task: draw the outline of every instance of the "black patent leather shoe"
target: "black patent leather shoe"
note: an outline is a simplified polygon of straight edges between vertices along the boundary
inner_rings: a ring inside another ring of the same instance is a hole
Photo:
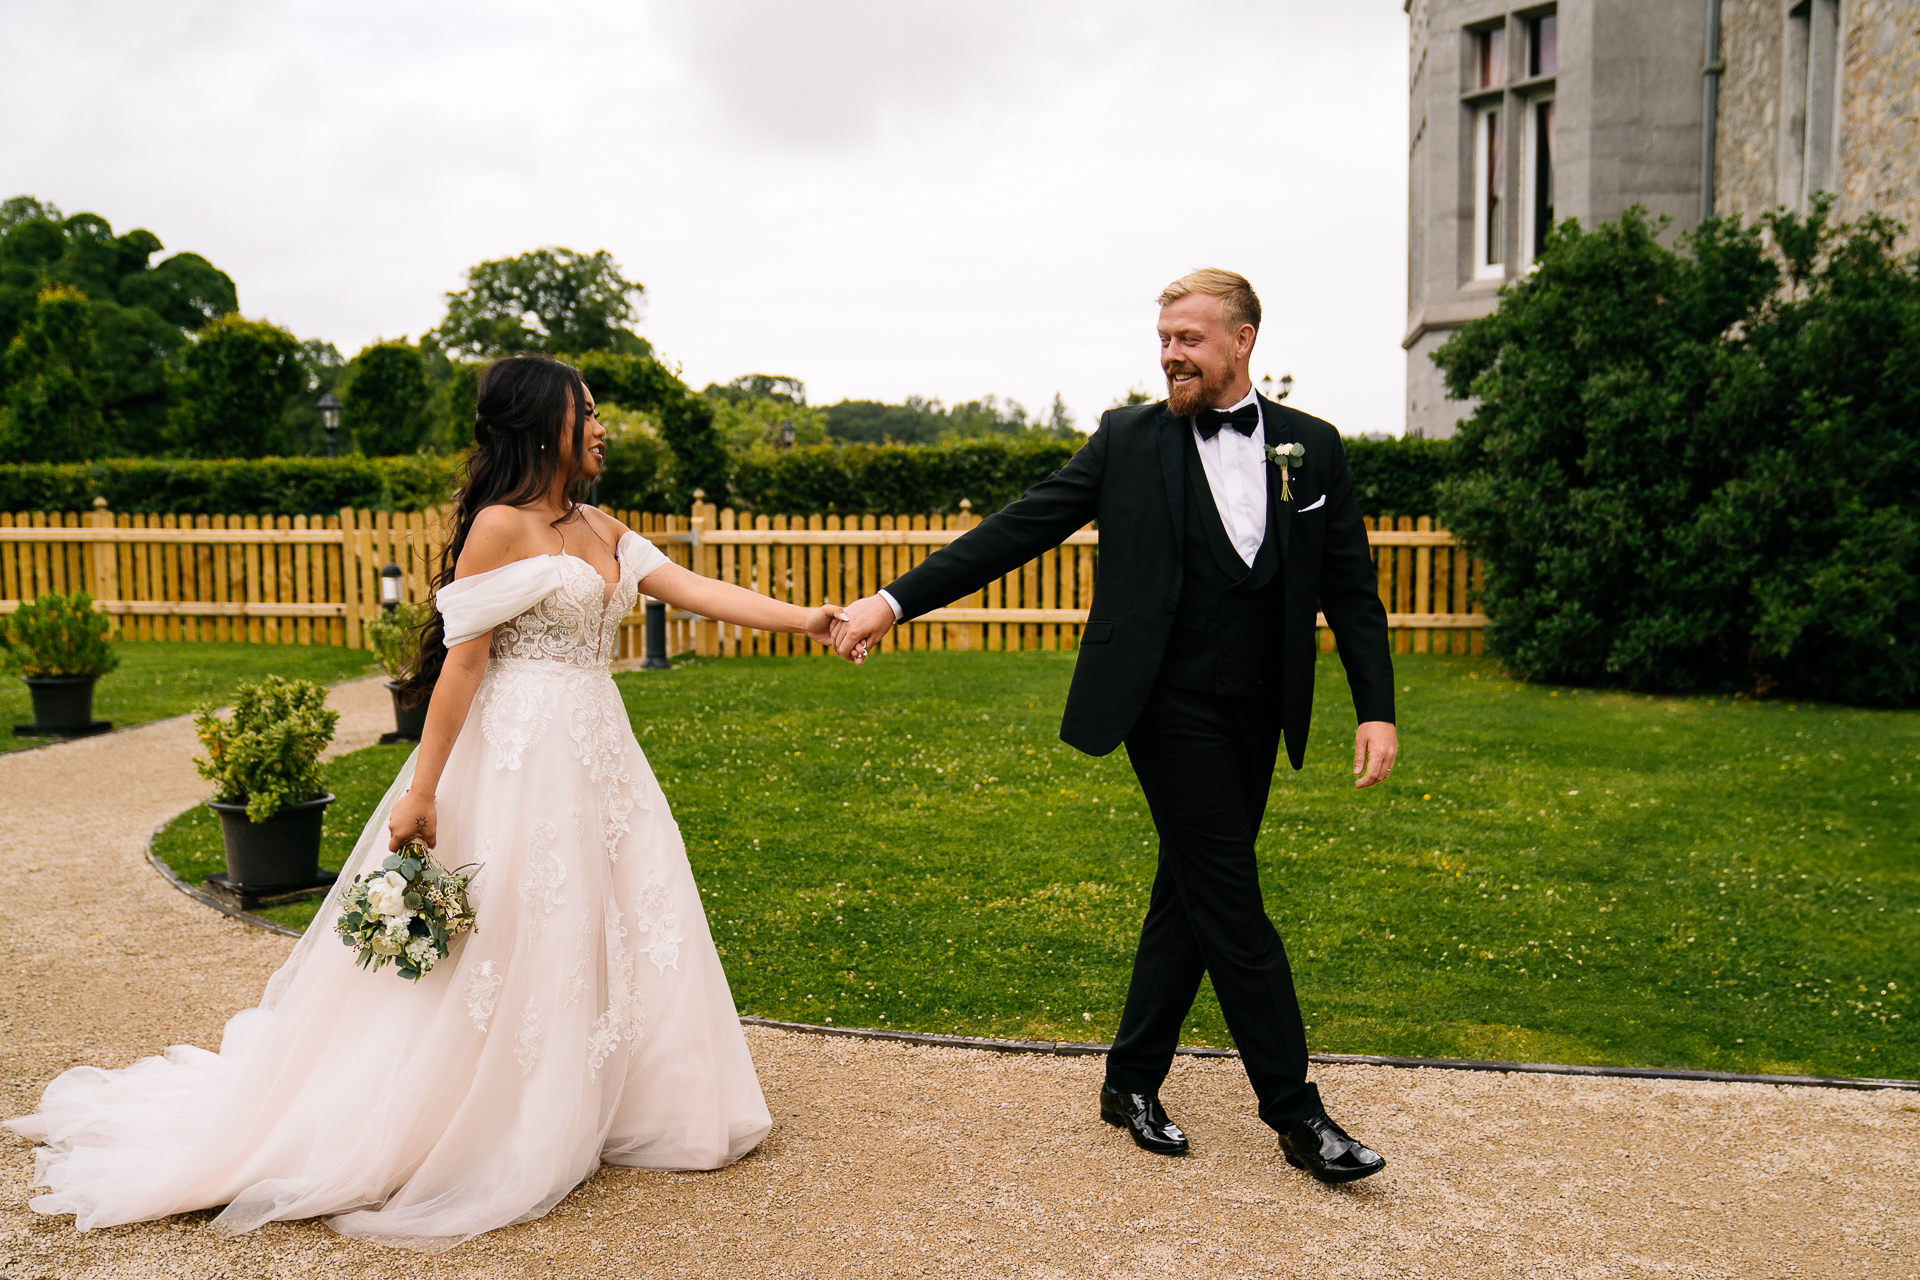
[[[1103,1084],[1100,1094],[1101,1118],[1110,1124],[1128,1129],[1135,1143],[1144,1150],[1162,1155],[1185,1155],[1189,1145],[1183,1131],[1170,1120],[1156,1096],[1136,1093],[1123,1093]]]
[[[1297,1122],[1279,1133],[1280,1150],[1290,1165],[1308,1172],[1323,1182],[1333,1184],[1351,1182],[1377,1173],[1387,1167],[1384,1158],[1348,1134],[1324,1113],[1320,1112]]]

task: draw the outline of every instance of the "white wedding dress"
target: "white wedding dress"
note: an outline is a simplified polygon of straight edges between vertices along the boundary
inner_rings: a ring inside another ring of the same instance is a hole
[[[750,1152],[772,1126],[674,819],[636,740],[608,669],[620,622],[631,611],[640,581],[666,558],[631,532],[619,544],[620,582],[610,586],[588,562],[567,555],[535,557],[452,583],[437,595],[451,644],[493,630],[488,668],[438,787],[438,860],[485,864],[469,891],[478,927],[420,982],[360,969],[332,929],[340,888],[334,890],[256,1007],[228,1021],[220,1053],[182,1045],[118,1071],[74,1067],[49,1084],[37,1113],[6,1123],[36,1142],[36,1212],[74,1215],[81,1230],[224,1205],[213,1228],[235,1234],[269,1221],[324,1216],[344,1236],[435,1252],[485,1231],[542,1216],[603,1162],[657,1169],[716,1169]],[[339,882],[342,886],[386,856],[386,815],[414,773],[411,757],[365,828]]]

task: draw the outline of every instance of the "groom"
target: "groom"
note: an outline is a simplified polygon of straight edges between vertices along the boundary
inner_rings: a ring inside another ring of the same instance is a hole
[[[1090,520],[1099,520],[1101,569],[1063,718],[1062,739],[1096,757],[1124,742],[1160,835],[1158,869],[1101,1098],[1101,1115],[1149,1151],[1178,1156],[1189,1146],[1157,1097],[1202,976],[1209,974],[1260,1105],[1289,1163],[1331,1183],[1378,1173],[1386,1161],[1330,1120],[1307,1073],[1308,1050],[1285,949],[1262,904],[1255,850],[1282,736],[1295,770],[1304,758],[1314,683],[1316,609],[1324,612],[1337,639],[1356,710],[1355,786],[1370,787],[1390,773],[1397,749],[1387,622],[1339,435],[1332,425],[1255,395],[1248,372],[1262,311],[1246,278],[1211,268],[1175,280],[1160,296],[1159,341],[1169,395],[1163,403],[1114,409],[1065,467],[879,592],[852,605],[833,631],[837,652],[859,661],[889,627],[970,594],[1059,543]]]

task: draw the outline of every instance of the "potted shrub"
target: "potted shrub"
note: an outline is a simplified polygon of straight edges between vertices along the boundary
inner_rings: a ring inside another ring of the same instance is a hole
[[[235,688],[232,717],[222,720],[209,705],[199,709],[194,722],[206,754],[194,760],[200,774],[217,784],[209,805],[221,820],[227,866],[225,875],[208,877],[208,887],[243,899],[246,906],[263,897],[309,890],[330,884],[335,876],[319,872],[318,857],[324,810],[335,798],[325,791],[318,759],[337,727],[338,713],[325,706],[326,691],[314,682],[270,676],[257,683],[244,683]]]
[[[0,633],[7,668],[20,672],[31,693],[35,724],[14,726],[16,736],[83,736],[108,730],[111,722],[92,720],[92,705],[95,681],[115,668],[119,661],[108,639],[109,620],[93,608],[93,598],[83,591],[69,595],[45,594],[30,602],[23,602],[11,616],[0,616]]]
[[[428,700],[424,696],[410,705],[403,701],[401,683],[413,673],[419,657],[422,626],[433,616],[433,606],[425,603],[402,602],[390,610],[383,610],[365,626],[377,662],[388,675],[387,687],[393,700],[397,730],[382,737],[383,742],[406,741],[418,742],[424,729]]]

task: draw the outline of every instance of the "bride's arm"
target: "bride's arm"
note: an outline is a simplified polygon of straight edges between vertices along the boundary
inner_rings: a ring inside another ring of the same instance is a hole
[[[431,848],[437,844],[437,812],[434,798],[438,783],[486,669],[492,631],[449,648],[445,662],[432,691],[410,786],[391,809],[388,822],[390,852],[412,839],[421,839]]]
[[[390,811],[388,823],[390,852],[410,840],[419,838],[431,848],[437,843],[437,815],[435,799],[436,787],[487,667],[492,631],[450,647],[432,693],[411,784]],[[529,517],[504,505],[485,508],[477,514],[456,568],[456,578],[464,578],[508,564],[530,553],[527,544]]]
[[[830,603],[811,609],[773,599],[738,586],[699,575],[677,564],[661,565],[640,582],[641,590],[647,595],[706,618],[762,630],[807,634],[819,643],[830,643],[830,625],[845,615],[839,607]]]

